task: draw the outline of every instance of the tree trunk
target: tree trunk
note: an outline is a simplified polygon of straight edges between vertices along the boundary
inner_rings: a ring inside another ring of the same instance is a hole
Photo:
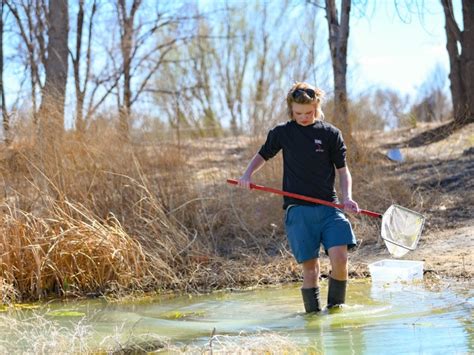
[[[457,124],[461,125],[474,122],[474,0],[462,0],[462,10],[464,27],[462,32],[454,17],[452,0],[441,0],[445,16],[445,27],[447,39],[447,47],[450,63],[450,86],[452,98],[454,120]]]
[[[74,82],[76,98],[75,121],[75,125],[76,131],[81,135],[84,133],[85,129],[83,109],[84,101],[84,93],[81,89],[80,74],[80,65],[81,61],[82,41],[83,34],[84,16],[84,0],[79,0],[79,10],[77,15],[76,34],[76,42],[75,57],[72,57],[73,70],[74,76]]]
[[[66,89],[68,70],[68,0],[49,0],[48,25],[49,23],[48,35],[47,56],[45,70],[45,84],[42,93],[42,100],[39,113],[40,123],[40,138],[46,142],[50,143],[61,138],[64,130],[64,110]]]
[[[258,76],[254,97],[254,108],[252,116],[252,133],[255,135],[259,134],[262,128],[264,112],[264,101],[266,81],[265,75],[267,70],[267,62],[269,49],[269,35],[266,28],[267,24],[268,8],[268,4],[264,2],[261,17],[262,15],[261,34],[262,53],[257,58],[257,73],[254,74]]]
[[[132,94],[131,83],[132,75],[131,71],[132,59],[132,49],[134,45],[133,40],[135,28],[134,27],[135,16],[137,11],[141,4],[141,0],[134,0],[131,7],[130,14],[128,14],[125,0],[119,0],[118,5],[121,28],[121,51],[123,63],[122,73],[124,78],[123,91],[123,102],[119,110],[119,129],[121,134],[127,139],[129,138],[130,120],[132,101]]]
[[[465,87],[465,96],[466,100],[464,117],[460,116],[458,121],[461,123],[470,123],[474,122],[474,0],[462,0],[462,7],[464,27],[462,34],[461,49],[462,47],[461,56],[461,67],[462,77]]]
[[[10,126],[9,117],[6,106],[4,87],[3,72],[3,61],[4,57],[3,50],[3,42],[4,24],[3,20],[4,6],[4,1],[2,0],[0,7],[0,101],[1,101],[0,105],[2,112],[3,127],[4,139],[5,145],[9,146],[11,142],[10,135]]]
[[[346,80],[347,64],[347,52],[349,32],[349,24],[351,4],[351,0],[342,0],[341,5],[341,17],[339,21],[335,0],[326,0],[326,14],[329,30],[329,44],[333,69],[334,89],[334,119],[336,124],[341,130],[347,142],[352,139],[352,125],[348,113],[347,86]]]

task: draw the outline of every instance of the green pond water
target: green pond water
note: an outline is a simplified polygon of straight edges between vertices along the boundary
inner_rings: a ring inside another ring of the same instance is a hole
[[[0,352],[20,352],[25,351],[50,353],[55,350],[69,352],[96,351],[123,347],[149,339],[161,339],[174,349],[208,351],[211,345],[217,350],[221,346],[228,351],[234,349],[268,349],[278,352],[280,346],[305,352],[319,352],[327,354],[391,354],[412,353],[465,354],[474,352],[473,297],[472,283],[445,282],[435,287],[428,287],[422,284],[372,284],[366,280],[352,280],[348,288],[347,306],[336,312],[324,311],[318,314],[308,315],[304,313],[298,284],[252,290],[214,293],[210,295],[171,297],[150,297],[129,302],[107,302],[103,300],[56,302],[39,305],[32,309],[25,308],[18,310],[11,309],[0,312]],[[326,297],[327,284],[323,281],[321,286],[324,301]]]

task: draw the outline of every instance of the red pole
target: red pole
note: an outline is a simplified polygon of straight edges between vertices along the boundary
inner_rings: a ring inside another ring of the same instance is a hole
[[[340,204],[336,204],[331,202],[315,198],[294,193],[284,191],[251,183],[250,186],[251,189],[259,190],[276,194],[280,195],[294,198],[306,201],[324,205],[341,209],[344,209],[344,205]],[[366,210],[361,209],[358,213],[368,215],[368,216],[382,218],[382,214]],[[234,179],[226,179],[229,184],[237,185],[238,181]]]

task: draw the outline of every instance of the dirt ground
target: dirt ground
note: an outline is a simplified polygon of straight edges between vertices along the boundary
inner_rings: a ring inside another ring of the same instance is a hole
[[[375,150],[384,162],[384,176],[388,179],[398,179],[409,185],[410,189],[420,201],[419,211],[426,217],[424,230],[416,250],[405,255],[402,259],[424,261],[425,274],[435,277],[449,277],[470,279],[474,272],[474,259],[472,252],[474,245],[474,124],[467,125],[450,133],[451,125],[444,123],[418,125],[416,128],[409,128],[388,132],[373,132],[364,136],[364,142],[372,142],[371,150]],[[200,143],[199,153],[193,160],[195,176],[202,181],[213,181],[220,184],[227,177],[238,177],[244,170],[249,158],[249,149],[254,152],[258,149],[261,140],[241,137],[237,139],[210,140],[204,144]],[[356,250],[350,254],[350,273],[352,277],[364,276],[368,275],[368,263],[391,257],[380,238],[377,242],[364,243]],[[389,149],[398,148],[404,157],[403,162],[390,161],[386,156]],[[322,257],[322,275],[328,268],[328,259]]]
[[[424,125],[416,129],[408,129],[387,133],[382,136],[378,150],[385,155],[388,149],[399,148],[405,161],[393,165],[387,172],[387,176],[396,176],[408,182],[413,190],[421,196],[429,196],[422,211],[426,218],[425,227],[416,250],[407,254],[403,259],[424,261],[425,273],[447,277],[472,279],[474,268],[474,258],[472,251],[474,244],[474,123],[459,129],[448,135],[449,125]],[[377,245],[360,249],[351,256],[353,271],[366,271],[366,266],[371,262],[390,256],[381,240]]]

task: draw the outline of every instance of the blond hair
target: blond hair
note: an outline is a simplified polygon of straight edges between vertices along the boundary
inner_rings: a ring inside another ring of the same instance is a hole
[[[324,119],[324,114],[321,107],[322,101],[325,95],[324,91],[309,84],[305,82],[295,82],[291,88],[288,92],[286,99],[287,103],[287,113],[291,120],[293,120],[292,103],[305,104],[311,104],[315,105],[315,118],[320,119]],[[311,90],[315,93],[313,98],[311,94],[310,96]],[[300,92],[300,95],[295,96],[295,92]],[[309,92],[305,91],[308,90]]]

